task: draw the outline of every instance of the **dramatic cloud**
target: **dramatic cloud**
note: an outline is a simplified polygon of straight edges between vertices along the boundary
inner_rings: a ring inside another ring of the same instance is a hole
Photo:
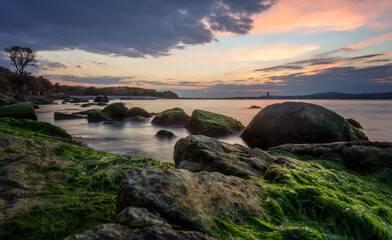
[[[17,44],[30,47],[35,50],[79,49],[97,53],[137,57],[167,55],[170,49],[176,48],[180,49],[186,46],[211,42],[214,38],[214,31],[230,32],[237,34],[246,34],[252,27],[252,15],[266,10],[272,6],[275,1],[267,0],[200,0],[196,1],[160,0],[139,0],[133,1],[125,0],[107,1],[85,0],[81,1],[73,0],[64,1],[44,0],[1,0],[0,5],[0,46],[5,47]]]
[[[71,82],[75,83],[71,85],[81,84],[79,85],[90,84],[103,85],[120,84],[127,80],[134,78],[135,77],[113,77],[109,76],[95,77],[81,77],[70,75],[45,75],[45,77],[56,82],[60,81],[63,82]]]

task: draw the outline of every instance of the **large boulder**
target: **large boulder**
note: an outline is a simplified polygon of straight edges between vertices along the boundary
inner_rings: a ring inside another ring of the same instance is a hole
[[[216,226],[214,222],[215,219],[228,220],[237,223],[244,224],[250,216],[262,216],[261,206],[263,202],[260,190],[263,187],[258,182],[245,180],[231,176],[226,176],[220,173],[214,172],[205,172],[193,173],[187,170],[181,169],[169,169],[165,170],[142,168],[136,168],[126,173],[124,178],[120,184],[119,190],[117,196],[117,213],[130,206],[145,208],[151,212],[157,213],[171,224],[181,225],[183,228],[197,230],[204,232],[211,233]]]
[[[127,107],[125,107],[124,103],[118,102],[120,103],[114,103],[110,104],[103,109],[103,112],[109,117],[115,119],[122,119],[128,117],[128,111],[129,111]]]
[[[65,240],[214,240],[214,238],[211,238],[199,232],[189,231],[174,230],[170,228],[155,228],[147,227],[149,228],[136,229],[132,230],[122,225],[118,224],[101,224],[90,230],[84,231],[84,232],[67,237]]]
[[[251,176],[262,177],[268,166],[274,159],[271,155],[257,148],[250,149],[238,144],[231,144],[219,141],[209,137],[198,135],[192,135],[185,138],[180,139],[176,144],[174,148],[174,159],[176,168],[186,169],[195,172],[205,171],[212,172],[219,172],[228,175],[232,175],[245,178],[249,178]]]
[[[346,167],[361,173],[369,173],[386,168],[392,168],[392,143],[382,142],[356,141],[350,142],[343,142],[319,144],[288,144],[282,145],[268,149],[268,151],[275,152],[281,152],[294,154],[304,159],[321,159],[337,161],[343,161]]]
[[[183,109],[179,108],[172,108],[174,109],[169,109],[159,113],[153,118],[152,122],[153,124],[162,125],[184,125],[187,121],[189,119],[189,115],[186,114]]]
[[[87,113],[87,120],[90,122],[98,122],[108,120],[108,119],[103,112],[99,109],[92,109],[94,110],[89,110]]]
[[[28,119],[37,120],[37,118],[33,103],[29,102],[20,102],[18,103],[4,106],[0,107],[0,117],[6,117],[22,119]]]
[[[214,137],[224,136],[237,133],[244,129],[244,127],[241,122],[231,117],[215,113],[201,110],[194,110],[191,117],[190,117],[185,126],[192,134],[199,134]]]
[[[299,102],[286,102],[279,104],[275,104],[268,106],[259,112],[252,120],[243,132],[241,138],[251,147],[267,148],[287,143],[322,143],[342,141],[367,140],[367,138],[363,133],[353,126],[342,117],[336,113],[325,108],[314,104]]]
[[[97,96],[94,100],[94,102],[98,102],[96,103],[103,102],[109,102],[109,98],[105,95],[104,96],[100,95],[101,96]]]
[[[135,117],[139,115],[140,116],[145,117],[147,118],[153,116],[144,109],[139,107],[133,107],[131,108],[130,108],[128,113],[129,115],[129,117]]]

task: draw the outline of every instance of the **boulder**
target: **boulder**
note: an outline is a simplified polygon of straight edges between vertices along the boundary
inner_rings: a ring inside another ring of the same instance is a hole
[[[103,112],[99,109],[93,109],[95,110],[91,110],[87,112],[87,120],[90,122],[98,122],[108,120],[108,119]]]
[[[182,169],[168,169],[164,170],[143,168],[135,168],[126,173],[120,184],[116,205],[118,213],[130,206],[145,208],[152,212],[157,213],[171,224],[181,225],[183,228],[205,232],[212,232],[215,227],[214,219],[229,220],[233,222],[244,224],[249,217],[262,215],[261,206],[263,203],[262,196],[259,194],[262,187],[258,182],[245,180],[231,176],[226,176],[220,173],[201,172],[195,173]]]
[[[104,96],[100,95],[101,96],[97,96],[94,100],[94,102],[98,102],[96,103],[101,102],[105,103],[109,102],[109,98],[105,95]]]
[[[367,140],[367,137],[360,131],[349,123],[341,116],[336,113],[325,108],[314,104],[299,102],[286,102],[279,104],[275,104],[268,106],[260,111],[252,120],[243,132],[241,138],[251,147],[267,148],[287,143],[322,143],[342,141]]]
[[[169,109],[159,113],[153,118],[152,123],[152,124],[163,125],[184,125],[187,121],[189,119],[189,115],[186,114],[183,109],[179,108],[172,108],[174,109]]]
[[[103,112],[109,117],[115,119],[122,119],[128,117],[128,109],[129,108],[125,107],[124,103],[118,102],[120,103],[113,103],[107,106],[103,109]]]
[[[193,172],[207,171],[210,172],[219,172],[227,175],[231,175],[249,179],[251,176],[262,177],[269,164],[274,161],[273,157],[267,153],[257,148],[250,149],[238,144],[231,144],[219,141],[209,137],[198,135],[192,135],[185,138],[181,138],[175,145],[174,150],[174,159],[176,168],[189,170]]]
[[[37,118],[33,103],[29,102],[20,102],[18,103],[4,106],[0,107],[0,117],[6,117],[24,119],[28,119],[37,120]]]
[[[155,138],[156,137],[160,138],[165,139],[163,138],[167,139],[171,139],[176,137],[176,136],[173,132],[166,130],[160,130],[155,134]]]
[[[85,116],[81,115],[73,114],[69,114],[58,112],[54,112],[54,120],[62,120],[79,119],[86,118]]]
[[[237,133],[244,129],[242,123],[235,119],[228,116],[201,110],[194,110],[192,115],[186,123],[185,126],[192,134],[199,134],[214,137],[224,136]]]
[[[147,118],[139,115],[136,116],[132,117],[130,117],[131,122],[132,121],[137,122],[143,122],[147,121]]]
[[[129,115],[129,117],[135,117],[139,115],[140,116],[145,117],[147,118],[153,116],[144,109],[139,107],[133,107],[131,108],[130,108],[128,113]]]
[[[316,159],[321,159],[338,161],[342,161],[347,168],[362,173],[369,173],[386,168],[392,168],[392,143],[382,142],[356,141],[350,142],[343,142],[319,144],[288,144],[282,145],[268,149],[268,151],[277,152],[281,151],[286,153],[288,152],[307,160]]]
[[[136,228],[153,227],[165,227],[170,228],[170,227],[165,220],[151,213],[145,209],[144,208],[128,207],[127,207],[116,216],[115,221],[115,222],[119,224],[124,225],[132,229]]]
[[[101,224],[90,230],[84,231],[84,232],[67,237],[65,240],[212,240],[215,238],[211,238],[199,232],[189,231],[174,230],[169,228],[146,228],[131,230],[123,225],[117,224]]]

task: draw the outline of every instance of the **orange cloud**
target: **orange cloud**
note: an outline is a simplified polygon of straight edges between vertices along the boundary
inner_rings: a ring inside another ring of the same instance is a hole
[[[364,1],[332,0],[325,1],[317,0],[312,1],[306,0],[281,0],[268,11],[262,13],[254,19],[254,28],[250,34],[259,34],[300,31],[300,33],[307,32],[342,31],[350,31],[366,25],[373,26],[378,29],[390,26],[389,20],[381,21],[380,17],[389,16],[392,9],[392,1],[386,0]]]
[[[384,42],[392,40],[392,32],[390,33],[384,34],[367,40],[356,44],[342,49],[343,50],[356,50],[372,45],[378,45]]]
[[[228,92],[279,92],[284,91],[286,90],[276,89],[258,89],[256,90],[228,90]]]

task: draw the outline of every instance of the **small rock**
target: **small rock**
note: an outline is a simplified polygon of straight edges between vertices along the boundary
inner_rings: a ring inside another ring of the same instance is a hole
[[[255,105],[251,105],[253,106],[249,107],[249,109],[258,109],[262,107]]]
[[[156,133],[155,137],[162,138],[171,139],[176,137],[176,136],[173,132],[166,130],[160,130]]]
[[[54,112],[54,120],[63,120],[78,119],[87,118],[84,116],[73,114],[69,114],[58,112]]]
[[[144,122],[148,119],[147,118],[139,115],[135,116],[130,118],[131,121],[140,122]]]
[[[136,228],[153,227],[166,227],[170,228],[170,227],[165,220],[151,213],[145,209],[144,208],[128,207],[127,207],[116,216],[115,221],[116,223],[124,225],[132,229]]]

